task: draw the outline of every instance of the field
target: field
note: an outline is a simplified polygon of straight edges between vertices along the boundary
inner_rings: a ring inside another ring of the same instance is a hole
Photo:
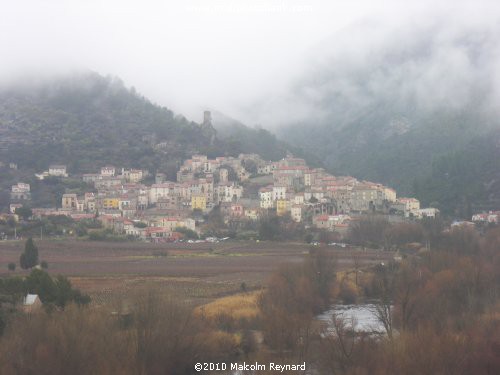
[[[61,274],[69,277],[74,286],[89,294],[95,305],[114,303],[120,299],[144,287],[153,286],[166,293],[177,295],[197,305],[206,303],[218,298],[241,292],[243,287],[248,290],[258,290],[264,286],[269,275],[282,264],[293,262],[300,262],[309,251],[311,245],[295,243],[255,242],[249,241],[189,244],[185,243],[171,244],[155,244],[131,242],[99,242],[59,240],[34,240],[38,247],[40,260],[46,260],[49,265],[49,272],[54,275]],[[339,270],[344,270],[352,267],[352,252],[359,254],[360,263],[367,264],[388,260],[393,254],[372,250],[364,251],[352,249],[337,249],[329,247],[327,249],[335,254]],[[14,272],[8,271],[7,266],[9,262],[19,263],[19,257],[23,250],[24,241],[0,241],[0,276],[13,275],[24,275],[28,273],[18,268]]]

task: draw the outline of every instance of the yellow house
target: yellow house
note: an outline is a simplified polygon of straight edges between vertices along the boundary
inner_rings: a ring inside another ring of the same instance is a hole
[[[191,198],[191,206],[193,210],[198,209],[202,210],[206,210],[206,197],[203,195],[193,195]]]
[[[281,216],[286,214],[288,205],[286,200],[282,199],[280,199],[276,201],[276,203],[277,215]]]
[[[119,202],[120,202],[119,198],[105,198],[103,201],[103,208],[106,209],[118,209],[119,207]]]

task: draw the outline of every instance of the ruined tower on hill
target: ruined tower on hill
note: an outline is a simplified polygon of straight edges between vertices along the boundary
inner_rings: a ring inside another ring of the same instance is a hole
[[[204,136],[205,136],[209,139],[210,143],[210,145],[213,145],[215,141],[216,137],[216,131],[212,124],[212,121],[211,112],[207,110],[205,111],[204,112],[203,122],[201,125],[202,132]]]

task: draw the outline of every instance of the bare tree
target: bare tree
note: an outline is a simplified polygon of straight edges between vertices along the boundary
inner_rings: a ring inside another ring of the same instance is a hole
[[[324,371],[333,374],[345,373],[353,363],[354,355],[354,351],[356,340],[356,335],[354,330],[357,323],[353,317],[349,319],[345,318],[342,313],[333,313],[330,325],[323,330],[320,336],[321,348],[321,364]]]

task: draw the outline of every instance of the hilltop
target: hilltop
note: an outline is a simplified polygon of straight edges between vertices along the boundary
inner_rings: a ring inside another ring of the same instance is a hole
[[[35,83],[21,84],[0,88],[0,161],[17,163],[20,169],[35,171],[45,170],[52,163],[65,163],[71,173],[83,173],[93,171],[97,166],[108,163],[165,172],[173,177],[180,162],[196,152],[210,156],[223,155],[234,156],[240,153],[259,153],[265,158],[276,160],[285,156],[287,152],[292,150],[300,155],[300,149],[279,141],[271,133],[250,128],[240,125],[244,134],[226,136],[218,133],[211,124],[201,124],[191,121],[167,108],[157,105],[124,84],[119,78],[89,72],[60,77]],[[252,138],[259,138],[260,142],[248,141]]]

